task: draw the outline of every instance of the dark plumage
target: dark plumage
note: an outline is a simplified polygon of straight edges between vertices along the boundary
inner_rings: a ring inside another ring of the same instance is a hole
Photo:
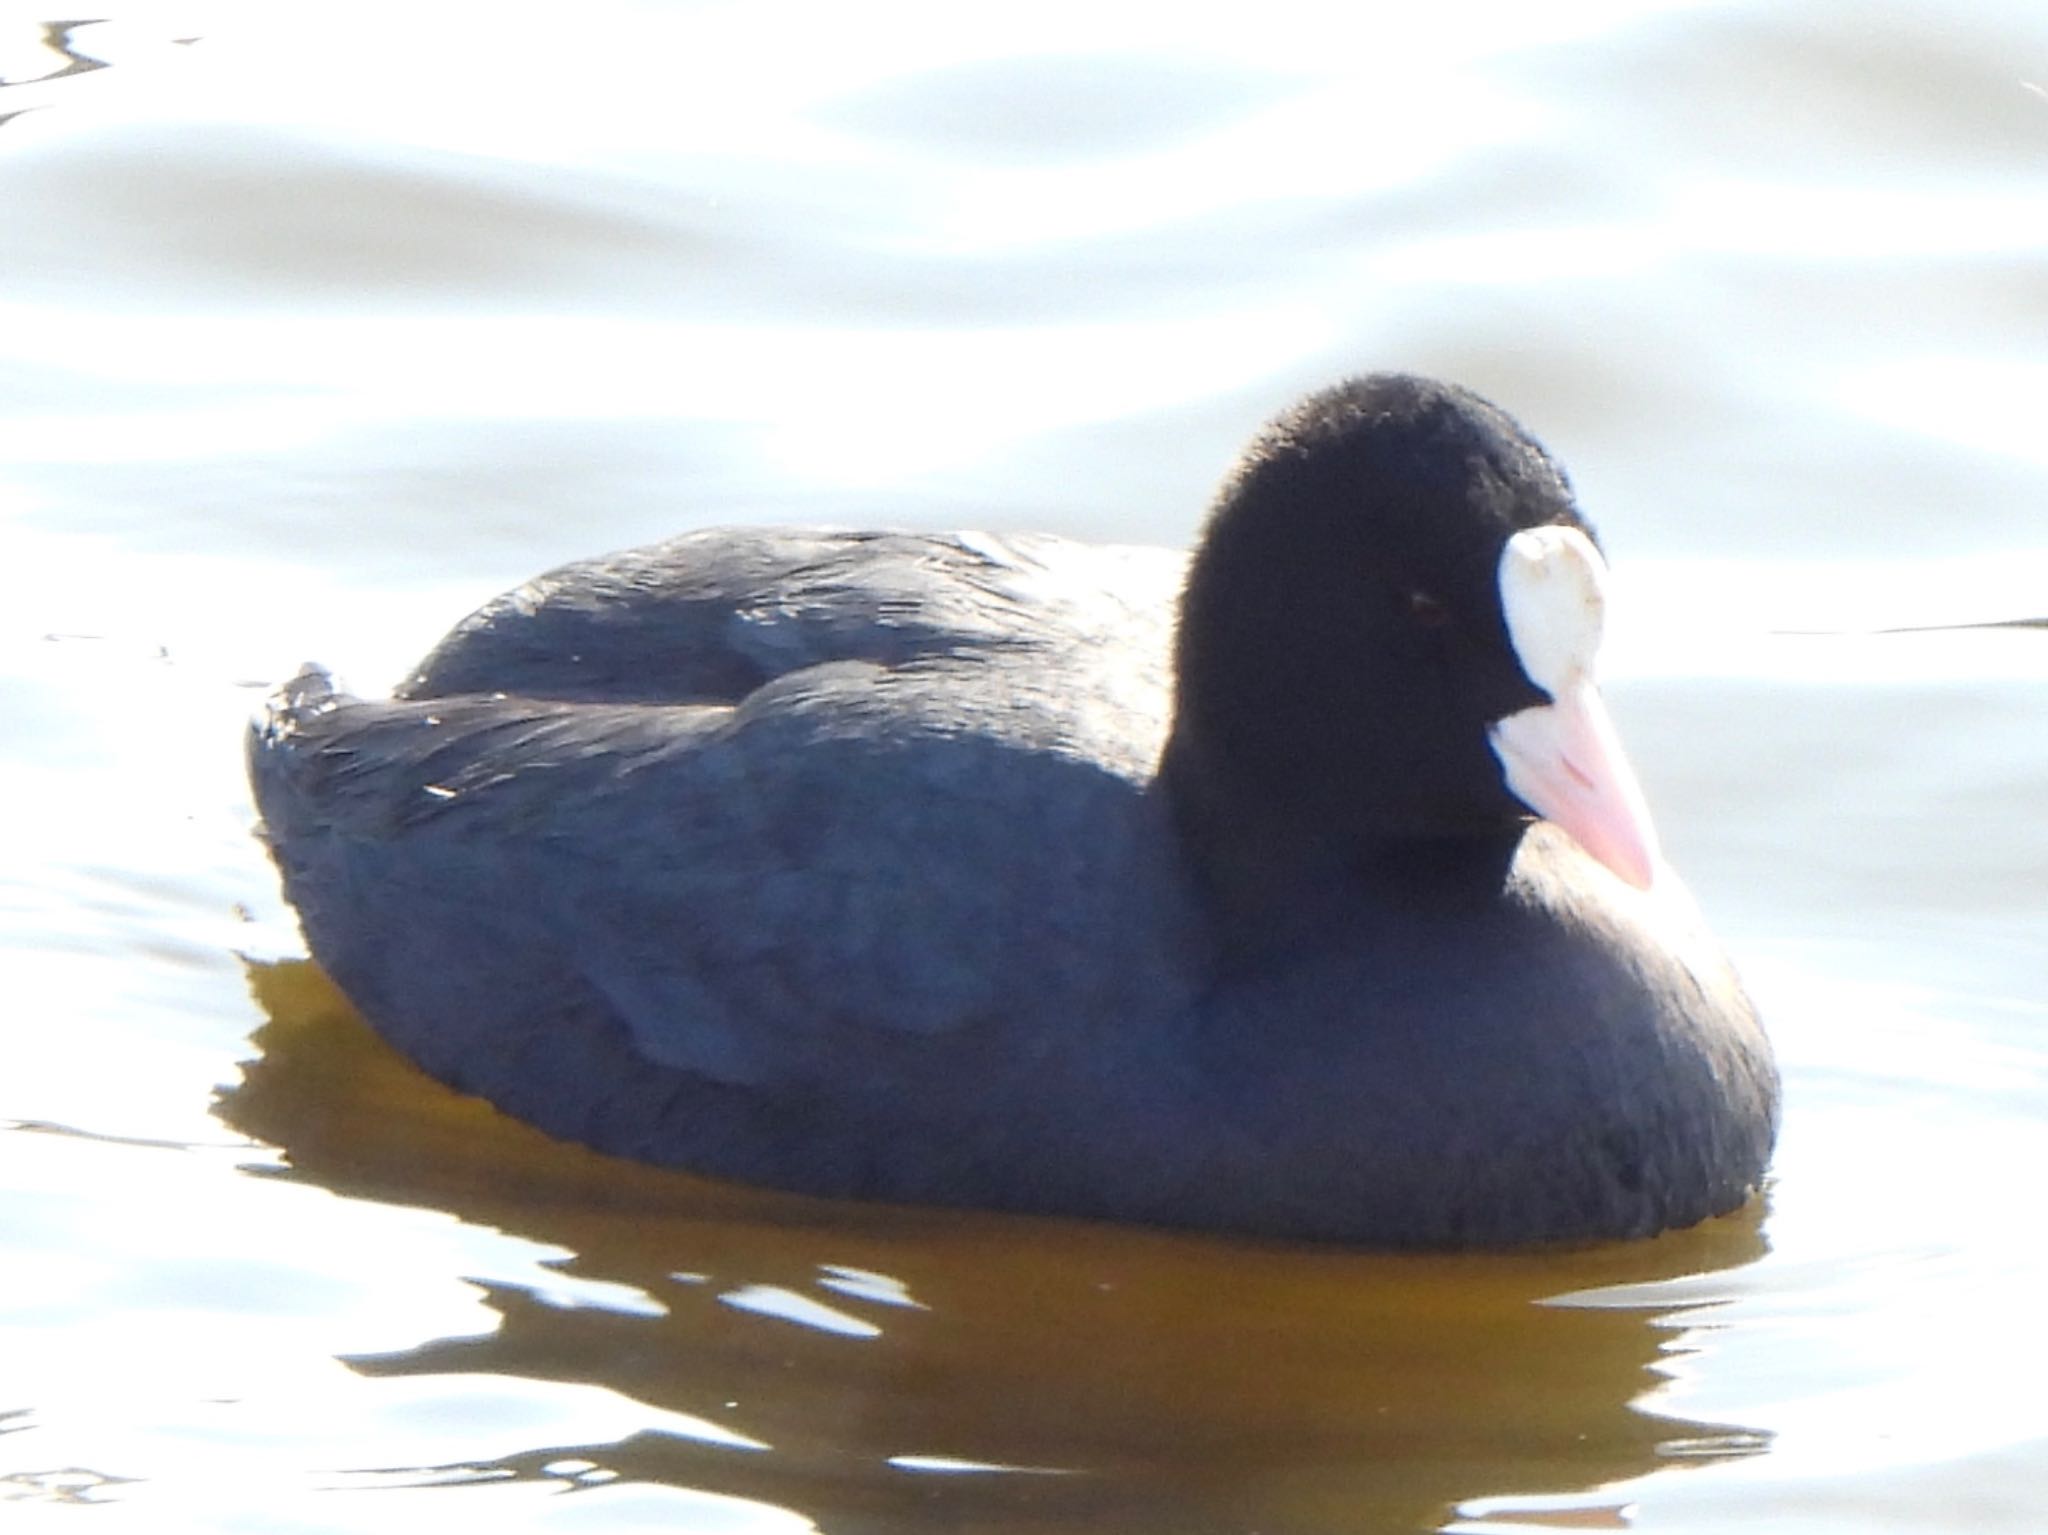
[[[348,698],[311,667],[281,690],[250,737],[251,773],[270,841],[315,956],[376,1027],[429,1071],[553,1132],[620,1154],[827,1194],[1019,1209],[1381,1244],[1462,1245],[1647,1234],[1735,1207],[1759,1181],[1775,1134],[1776,1073],[1747,999],[1672,878],[1634,890],[1517,799],[1488,740],[1497,720],[1551,702],[1520,661],[1503,607],[1502,552],[1522,529],[1582,526],[1562,473],[1510,418],[1462,389],[1380,374],[1318,394],[1268,427],[1227,481],[1190,570],[1176,645],[1180,556],[1043,538],[714,530],[560,569],[493,602],[459,625],[387,703]]]

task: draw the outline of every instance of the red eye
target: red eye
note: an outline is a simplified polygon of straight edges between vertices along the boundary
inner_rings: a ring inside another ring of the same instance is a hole
[[[1407,599],[1407,611],[1411,620],[1423,627],[1441,627],[1450,621],[1451,615],[1447,605],[1441,600],[1422,590],[1416,590],[1409,593]]]

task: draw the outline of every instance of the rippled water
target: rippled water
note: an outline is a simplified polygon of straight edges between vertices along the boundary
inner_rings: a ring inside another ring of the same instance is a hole
[[[543,1529],[1159,1531],[2040,1529],[2048,1484],[2038,1187],[2048,1148],[2048,623],[2048,593],[2048,11],[2028,4],[1441,4],[1395,24],[1365,8],[1040,5],[1017,15],[903,6],[135,6],[96,24],[0,27],[0,1028],[0,1498],[7,1527],[355,1532],[434,1515]],[[425,1082],[373,1041],[307,964],[250,831],[237,733],[261,686],[313,655],[376,687],[479,599],[557,560],[723,519],[1004,525],[1183,543],[1235,444],[1281,400],[1350,370],[1391,364],[1457,376],[1518,411],[1572,466],[1622,582],[1615,699],[1671,848],[1766,1004],[1787,1067],[1787,1132],[1763,1206],[1647,1245],[1502,1258],[1398,1259],[1012,1220],[836,1207],[627,1168],[549,1143]]]

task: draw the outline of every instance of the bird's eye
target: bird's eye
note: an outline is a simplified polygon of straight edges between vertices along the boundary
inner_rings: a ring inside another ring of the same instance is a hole
[[[1419,626],[1430,628],[1441,627],[1450,621],[1451,615],[1448,606],[1440,599],[1425,591],[1418,589],[1408,593],[1406,600],[1406,610],[1409,618]]]

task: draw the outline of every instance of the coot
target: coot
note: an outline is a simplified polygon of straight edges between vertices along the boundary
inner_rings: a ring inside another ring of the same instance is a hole
[[[1377,373],[1319,392],[1273,420],[1228,474],[1193,557],[1039,537],[719,529],[563,567],[495,600],[458,625],[387,702],[352,698],[311,666],[278,691],[250,733],[250,772],[271,847],[316,959],[380,1032],[432,1074],[552,1133],[616,1154],[825,1195],[1009,1209],[1389,1246],[1469,1246],[1646,1235],[1732,1209],[1757,1187],[1775,1137],[1777,1074],[1750,1001],[1668,868],[1593,683],[1605,565],[1559,466],[1509,415],[1459,386]]]

